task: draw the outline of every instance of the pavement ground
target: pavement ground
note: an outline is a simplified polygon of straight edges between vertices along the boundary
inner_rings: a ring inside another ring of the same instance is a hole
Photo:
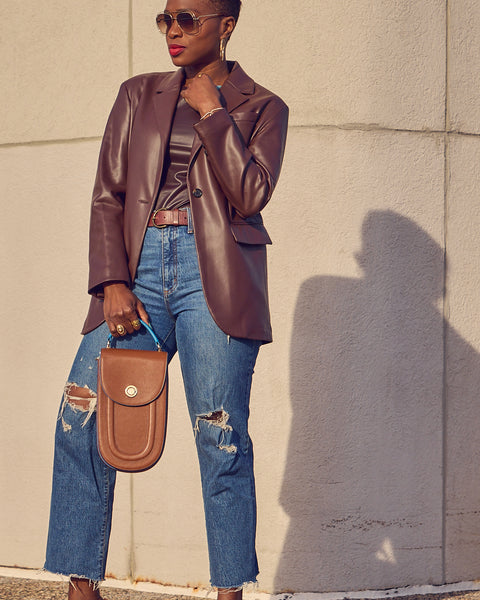
[[[436,589],[432,586],[422,586],[425,593],[408,593],[409,588],[404,588],[393,590],[344,593],[330,593],[290,594],[270,595],[262,593],[250,592],[245,594],[245,600],[371,600],[385,599],[389,600],[480,600],[480,587],[478,583],[466,582],[462,591],[462,584],[456,584],[452,586],[440,586]],[[68,585],[66,581],[53,581],[43,576],[28,577],[28,573],[22,573],[18,576],[10,576],[9,571],[17,571],[12,569],[0,569],[0,600],[66,600]],[[199,600],[199,598],[215,600],[214,592],[207,594],[205,589],[191,595],[181,595],[181,593],[161,593],[117,587],[114,580],[110,580],[106,586],[101,588],[102,597],[106,600]],[[418,588],[410,588],[412,592],[420,590]],[[185,593],[192,591],[186,588]]]

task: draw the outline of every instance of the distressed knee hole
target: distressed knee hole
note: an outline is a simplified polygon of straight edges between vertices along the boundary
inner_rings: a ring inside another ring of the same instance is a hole
[[[64,398],[59,418],[62,422],[64,432],[68,432],[72,430],[72,426],[65,421],[64,412],[67,405],[71,408],[74,413],[80,412],[87,414],[82,424],[83,428],[89,420],[96,409],[97,397],[95,393],[87,386],[81,387],[74,383],[70,382],[66,384],[64,391]]]
[[[228,423],[229,418],[229,414],[222,410],[215,411],[204,415],[197,416],[197,421],[202,420],[208,421],[212,425],[220,427],[226,431],[231,431],[232,427]]]
[[[95,405],[96,403],[96,394],[86,386],[84,387],[80,387],[75,384],[68,383],[65,389],[65,394],[68,403],[77,409],[83,411],[89,411],[92,399],[95,399]]]
[[[237,446],[234,444],[226,444],[226,434],[230,434],[234,429],[228,423],[230,416],[225,410],[221,409],[216,411],[197,416],[194,429],[196,436],[199,432],[199,422],[205,422],[209,426],[219,428],[221,431],[220,441],[217,445],[218,448],[230,454],[237,454]]]

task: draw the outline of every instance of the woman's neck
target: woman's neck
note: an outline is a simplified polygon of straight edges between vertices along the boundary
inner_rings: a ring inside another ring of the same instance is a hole
[[[186,81],[187,83],[200,73],[204,73],[208,75],[216,85],[222,85],[229,76],[229,72],[227,62],[218,60],[202,67],[195,66],[188,66],[184,68],[186,76]]]

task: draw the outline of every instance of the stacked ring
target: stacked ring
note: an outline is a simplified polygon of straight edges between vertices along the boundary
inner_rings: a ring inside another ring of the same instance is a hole
[[[139,319],[134,319],[136,320],[131,321],[131,326],[132,324],[133,328],[137,330],[140,329],[141,325],[141,324]]]

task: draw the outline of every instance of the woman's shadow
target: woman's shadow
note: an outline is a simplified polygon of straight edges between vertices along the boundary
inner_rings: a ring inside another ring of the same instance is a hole
[[[477,352],[445,323],[442,312],[444,285],[444,252],[435,240],[411,220],[392,211],[374,211],[368,214],[362,228],[362,251],[355,256],[365,276],[360,279],[325,276],[314,277],[302,283],[297,302],[291,346],[291,378],[292,426],[280,503],[291,519],[275,580],[276,591],[319,591],[375,589],[419,583],[441,583],[443,572],[442,544],[446,533],[446,572],[459,570],[466,561],[480,561],[479,550],[472,551],[457,532],[468,511],[476,506],[480,481],[480,461],[465,460],[470,451],[480,455],[480,434],[476,429],[477,392],[480,388],[480,362]],[[463,429],[469,440],[467,449],[455,433]],[[476,520],[476,533],[480,535],[480,517]],[[450,511],[444,527],[445,509]],[[446,496],[442,485],[446,476]]]

